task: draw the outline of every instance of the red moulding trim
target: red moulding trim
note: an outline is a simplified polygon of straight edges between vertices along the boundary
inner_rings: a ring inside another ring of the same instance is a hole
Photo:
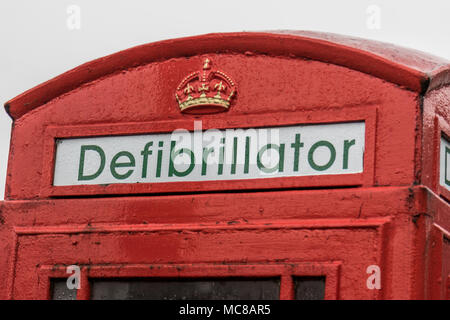
[[[325,276],[325,300],[338,300],[339,282],[339,273],[341,262],[335,261],[332,262],[300,262],[253,264],[215,264],[211,263],[187,264],[149,264],[101,265],[92,265],[80,267],[81,275],[80,288],[77,292],[77,300],[89,300],[91,291],[90,280],[96,279],[121,278],[140,278],[171,279],[188,278],[192,279],[199,278],[245,278],[267,278],[280,277],[280,300],[294,300],[294,288],[293,277],[300,276]],[[39,270],[39,299],[51,299],[51,279],[65,279],[69,276],[66,272],[66,267],[58,265],[42,265]]]
[[[434,157],[433,161],[434,165],[434,174],[435,190],[437,190],[438,194],[448,201],[450,201],[450,191],[444,187],[440,185],[440,147],[441,137],[446,139],[450,143],[450,125],[443,119],[438,115],[436,115],[435,120],[435,131],[436,133],[435,138]]]
[[[292,299],[292,276],[327,276],[325,299],[339,299],[339,272],[342,262],[338,259],[331,261],[302,261],[292,260],[281,263],[265,259],[242,264],[237,261],[224,264],[217,262],[183,264],[183,262],[155,264],[118,263],[104,264],[92,260],[92,264],[80,263],[81,275],[82,286],[76,298],[89,299],[89,278],[134,277],[193,277],[270,276],[281,276],[281,282],[280,299]],[[44,236],[50,241],[48,236],[81,234],[80,233],[98,234],[102,233],[114,237],[113,234],[122,233],[137,236],[141,233],[158,232],[163,230],[167,232],[190,231],[200,230],[218,233],[228,230],[277,230],[282,233],[287,230],[308,229],[340,229],[359,228],[377,230],[377,254],[371,258],[381,264],[383,270],[387,267],[385,257],[388,234],[386,228],[390,223],[391,219],[387,217],[368,219],[329,219],[285,220],[269,221],[256,221],[247,225],[219,225],[212,223],[207,225],[189,224],[177,224],[173,225],[161,224],[154,225],[144,224],[133,225],[95,224],[87,229],[85,224],[44,226],[22,226],[14,228],[16,242],[15,247],[19,247],[19,238],[23,236],[30,237]],[[50,278],[67,278],[66,268],[70,263],[53,259],[40,265],[36,274],[33,268],[27,268],[31,280],[27,282],[37,299],[50,299]],[[385,289],[389,290],[389,285],[383,284],[383,290],[373,290],[373,299],[382,299]],[[15,290],[19,290],[13,280],[9,288],[9,299],[13,299]],[[74,259],[78,261],[90,261],[83,251]],[[16,257],[10,264],[13,272],[18,266]],[[149,266],[161,266],[161,271],[156,268],[150,269]],[[184,268],[181,274],[178,265]],[[15,280],[12,273],[10,279]]]
[[[149,134],[154,133],[169,133],[176,129],[182,128],[193,131],[194,127],[193,121],[169,121],[136,123],[49,127],[45,130],[40,197],[115,194],[137,194],[183,192],[187,193],[203,191],[221,191],[241,189],[264,189],[349,186],[372,186],[374,179],[374,171],[376,119],[376,108],[371,106],[367,108],[348,108],[324,113],[320,111],[290,114],[280,114],[275,124],[272,118],[265,116],[256,116],[250,117],[236,116],[225,119],[205,119],[202,123],[202,130],[212,129],[245,128],[285,126],[300,124],[319,124],[365,121],[365,146],[363,172],[354,174],[324,175],[316,176],[282,177],[263,179],[233,180],[190,182],[132,183],[98,185],[53,186],[53,181],[55,161],[55,141],[59,138],[91,137],[100,136]]]

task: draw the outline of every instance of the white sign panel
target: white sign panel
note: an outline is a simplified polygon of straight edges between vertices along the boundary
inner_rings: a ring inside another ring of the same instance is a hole
[[[156,183],[165,182],[226,180],[325,175],[362,173],[365,143],[365,122],[351,122],[349,123],[305,125],[251,129],[197,130],[198,122],[194,131],[178,130],[172,133],[82,138],[70,138],[57,140],[54,176],[54,186],[63,186],[124,183]]]
[[[440,172],[439,177],[440,181],[440,185],[450,190],[450,144],[448,141],[441,137],[440,148]]]

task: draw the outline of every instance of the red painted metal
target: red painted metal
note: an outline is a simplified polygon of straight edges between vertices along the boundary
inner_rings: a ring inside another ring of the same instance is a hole
[[[438,185],[439,141],[442,134],[450,136],[450,65],[444,60],[413,51],[375,42],[332,35],[301,32],[215,34],[164,41],[132,48],[85,64],[26,92],[6,103],[5,107],[14,120],[11,142],[5,200],[0,203],[0,299],[50,298],[49,278],[63,276],[65,265],[80,264],[85,284],[92,277],[184,276],[277,275],[281,277],[281,299],[293,298],[291,275],[327,275],[326,299],[448,299],[450,267],[450,216],[448,191]],[[55,138],[166,132],[179,128],[193,129],[193,120],[203,120],[203,129],[262,127],[364,120],[366,124],[364,170],[362,174],[253,180],[59,187],[52,186]],[[180,113],[174,93],[181,80],[200,65],[208,56],[238,84],[239,92],[229,111],[217,114],[197,115]],[[368,290],[366,268],[377,264],[381,270],[381,290]],[[78,293],[80,299],[90,298],[87,284]]]

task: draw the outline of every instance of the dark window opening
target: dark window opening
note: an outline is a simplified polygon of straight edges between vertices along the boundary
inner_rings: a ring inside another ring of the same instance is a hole
[[[280,278],[252,278],[188,279],[160,279],[93,279],[91,283],[91,299],[96,300],[274,300],[279,299],[280,289]]]
[[[96,300],[278,300],[280,293],[280,278],[237,278],[230,278],[172,279],[150,278],[137,278],[129,279],[125,278],[101,279],[91,279],[91,299]],[[323,300],[325,296],[325,276],[314,277],[308,276],[306,277],[293,277],[294,287],[294,299],[299,300]],[[67,288],[67,279],[56,279],[51,279],[51,300],[76,300],[78,290]]]
[[[51,295],[52,293],[51,299],[54,300],[76,300],[77,293],[77,289],[69,289],[67,286],[67,279],[51,279]]]
[[[324,300],[325,296],[325,276],[319,277],[293,277],[294,282],[295,298],[297,300]]]

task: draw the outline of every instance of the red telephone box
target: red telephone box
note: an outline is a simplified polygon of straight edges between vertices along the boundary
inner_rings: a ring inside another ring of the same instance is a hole
[[[297,32],[213,34],[158,42],[140,46],[89,62],[35,87],[6,103],[5,108],[14,121],[4,202],[0,202],[0,299],[136,299],[210,298],[253,299],[449,299],[450,280],[450,63],[426,54],[376,42],[327,34]],[[79,289],[70,289],[65,283],[74,268],[79,268]]]

